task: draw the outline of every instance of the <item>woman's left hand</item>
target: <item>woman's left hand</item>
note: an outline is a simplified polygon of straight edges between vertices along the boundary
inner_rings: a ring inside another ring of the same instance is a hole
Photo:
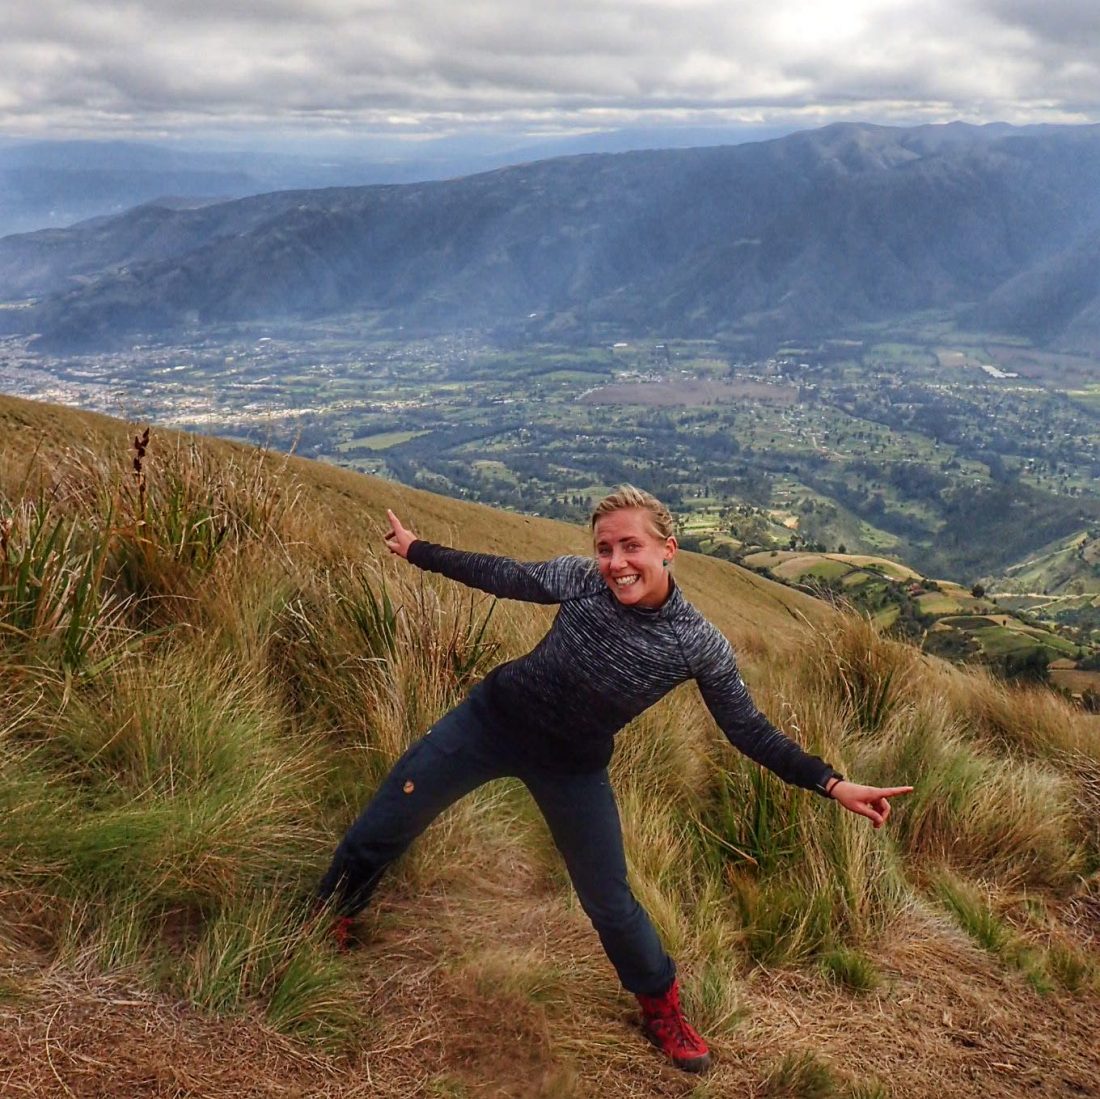
[[[912,786],[885,788],[872,787],[841,780],[830,788],[829,795],[851,812],[868,817],[876,829],[882,827],[890,815],[889,798],[911,792]]]

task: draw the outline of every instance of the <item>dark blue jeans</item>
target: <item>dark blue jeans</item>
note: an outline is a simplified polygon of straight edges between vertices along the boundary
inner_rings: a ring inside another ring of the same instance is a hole
[[[629,889],[618,811],[606,770],[577,774],[551,773],[520,758],[510,744],[506,729],[493,724],[476,687],[470,697],[440,720],[400,758],[342,840],[318,890],[321,898],[332,901],[339,911],[350,916],[365,906],[383,872],[440,813],[472,790],[490,780],[510,776],[519,778],[527,787],[545,817],[578,896],[626,990],[653,996],[664,991],[675,976],[675,965],[663,947],[647,915]]]

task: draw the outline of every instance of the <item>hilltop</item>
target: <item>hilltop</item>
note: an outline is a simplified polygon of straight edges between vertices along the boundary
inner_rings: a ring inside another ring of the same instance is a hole
[[[428,332],[487,326],[546,337],[586,338],[594,329],[679,336],[740,335],[768,340],[842,334],[852,327],[941,312],[968,328],[1090,350],[1097,342],[1096,239],[1100,214],[1100,130],[1096,127],[973,127],[960,124],[906,128],[843,124],[744,145],[560,157],[441,182],[285,191],[181,210],[155,204],[75,226],[7,237],[0,244],[0,297],[26,306],[0,313],[6,331],[40,334],[50,347],[100,346],[197,331],[225,322],[355,316],[383,326]]]
[[[448,499],[305,460],[157,429],[136,449],[134,424],[0,397],[0,1073],[13,1093],[397,1096],[685,1096],[697,1084],[662,1066],[643,1042],[525,791],[508,782],[483,790],[430,831],[382,890],[351,956],[337,955],[304,920],[312,887],[337,837],[391,759],[491,666],[537,639],[550,610],[475,597],[379,553],[381,512],[390,505],[422,536],[531,559],[587,549],[583,529]],[[839,816],[835,805],[780,785],[725,745],[691,687],[676,692],[623,733],[613,770],[636,889],[680,963],[692,1013],[715,1047],[718,1067],[692,1094],[986,1096],[1087,1094],[1095,1086],[1100,957],[1100,741],[1096,723],[1047,692],[1008,686],[881,638],[869,624],[722,560],[683,553],[675,566],[684,591],[734,642],[754,698],[787,731],[855,777],[916,785],[883,834]]]

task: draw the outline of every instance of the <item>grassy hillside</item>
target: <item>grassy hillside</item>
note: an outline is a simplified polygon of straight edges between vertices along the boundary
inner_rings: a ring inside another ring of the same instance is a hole
[[[1009,569],[1001,576],[990,578],[990,584],[1007,593],[1025,594],[1039,592],[1047,595],[1068,597],[1100,594],[1100,535],[1093,531],[1078,531],[1071,536],[1044,547],[1026,560]]]
[[[800,593],[711,558],[682,555],[676,573],[689,597],[733,639],[757,702],[794,736],[856,778],[916,785],[882,835],[822,799],[785,787],[728,748],[690,687],[676,692],[623,733],[614,767],[634,885],[681,965],[690,1011],[717,1051],[717,1069],[701,1084],[665,1067],[644,1043],[526,792],[507,781],[481,790],[431,829],[389,880],[362,924],[362,948],[337,956],[306,918],[313,886],[337,838],[393,758],[496,661],[522,651],[546,628],[548,609],[489,601],[380,553],[381,512],[390,504],[423,536],[532,559],[587,548],[583,530],[464,504],[315,464],[156,431],[138,455],[131,427],[69,411],[0,398],[0,1078],[15,1095],[822,1096],[1084,1094],[1095,1084],[1100,918],[1100,738],[1096,723],[1049,694],[1010,687],[931,659]]]
[[[1009,678],[1036,677],[1055,661],[1073,661],[1097,653],[1093,632],[1084,621],[1085,610],[1074,608],[1082,621],[1075,630],[1052,616],[1049,625],[1037,616],[1050,606],[1059,606],[1064,615],[1070,612],[1059,597],[1045,598],[1041,606],[1021,605],[976,594],[954,581],[928,579],[900,562],[868,555],[774,550],[750,554],[742,560],[747,567],[788,584],[792,584],[835,603],[842,602],[871,617],[879,627],[919,643],[926,652],[960,662],[978,662]],[[1026,618],[1015,612],[1026,608],[1032,613]]]

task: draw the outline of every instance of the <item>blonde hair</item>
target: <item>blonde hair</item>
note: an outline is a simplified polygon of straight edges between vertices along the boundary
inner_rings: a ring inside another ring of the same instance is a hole
[[[653,495],[630,484],[623,484],[597,503],[591,515],[590,526],[593,533],[599,520],[608,514],[625,509],[638,509],[646,511],[650,516],[655,533],[658,537],[666,539],[675,535],[675,523],[667,507]]]

